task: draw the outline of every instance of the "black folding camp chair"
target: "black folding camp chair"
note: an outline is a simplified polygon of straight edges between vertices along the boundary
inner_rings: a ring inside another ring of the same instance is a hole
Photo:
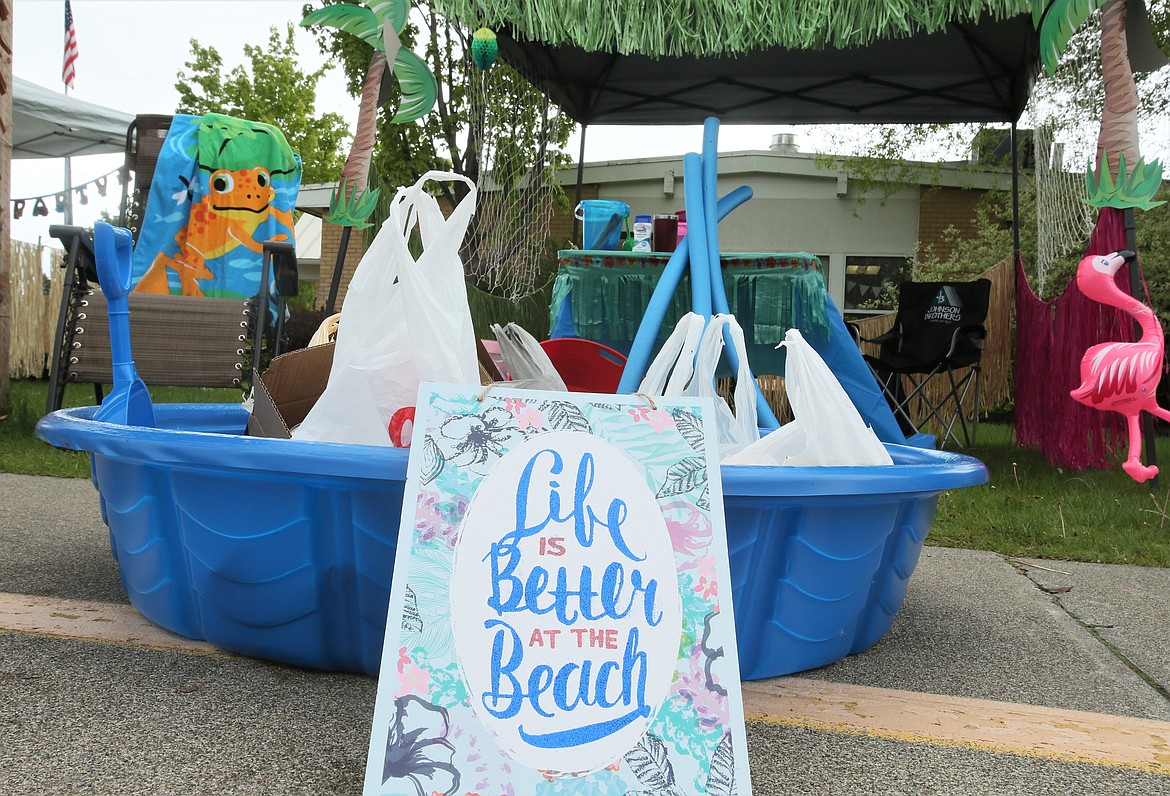
[[[880,337],[862,339],[879,345],[879,355],[865,357],[906,435],[922,432],[933,419],[941,429],[939,447],[945,446],[948,440],[967,446],[974,444],[978,425],[981,357],[986,337],[985,321],[989,310],[991,283],[987,278],[969,282],[903,282],[900,287],[898,308],[893,327]],[[954,431],[957,424],[962,435],[962,444]]]

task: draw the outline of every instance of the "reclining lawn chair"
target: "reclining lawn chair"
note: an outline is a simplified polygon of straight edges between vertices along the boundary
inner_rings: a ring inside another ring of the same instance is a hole
[[[264,246],[277,287],[278,322],[260,349],[255,347],[256,300],[155,295],[136,293],[129,296],[131,331],[137,372],[147,385],[235,388],[247,393],[259,357],[270,358],[281,352],[285,296],[296,294],[297,268],[295,255],[287,251],[286,244],[274,243]],[[103,399],[103,386],[112,382],[112,364],[106,301],[97,283],[91,232],[79,227],[52,225],[49,233],[65,245],[66,288],[56,330],[55,349],[51,362],[46,414],[61,407],[67,383],[93,383],[96,404]]]
[[[170,115],[138,115],[128,128],[124,153],[124,163],[121,174],[122,189],[119,225],[130,230],[136,242],[142,226],[151,185],[164,142],[174,117]]]
[[[933,419],[941,429],[940,448],[950,440],[968,446],[974,444],[978,426],[981,359],[986,333],[984,325],[989,308],[991,283],[987,278],[969,282],[904,282],[900,287],[897,313],[891,330],[875,338],[858,338],[880,346],[878,356],[865,356],[906,436],[922,432]],[[961,431],[963,442],[955,433],[956,423]]]
[[[128,157],[141,169],[158,162],[155,174],[136,176],[135,197],[146,183],[151,185],[134,253],[135,292],[130,295],[131,330],[138,373],[148,385],[249,388],[252,360],[259,364],[254,332],[258,295],[267,294],[268,274],[275,280],[279,306],[268,317],[277,319],[269,331],[267,350],[278,351],[284,313],[283,298],[296,293],[296,260],[287,247],[265,245],[290,241],[293,231],[291,211],[299,185],[300,166],[278,129],[211,114],[203,117],[175,116],[157,156],[148,151],[156,143],[141,128],[128,134]],[[55,227],[50,232],[66,246],[66,279],[51,363],[47,412],[60,408],[66,383],[94,383],[97,400],[112,377],[105,302],[97,285],[89,233],[77,227]],[[244,195],[263,205],[232,215]],[[133,224],[134,209],[123,214]]]

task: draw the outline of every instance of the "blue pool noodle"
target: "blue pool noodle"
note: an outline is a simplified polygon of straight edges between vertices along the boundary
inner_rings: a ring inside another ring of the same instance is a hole
[[[710,281],[710,299],[715,313],[730,313],[722,272],[717,226],[719,219],[715,211],[717,184],[717,171],[718,157],[717,146],[719,123],[716,117],[707,117],[704,126],[702,165],[703,201],[703,218],[709,255],[707,277]],[[779,422],[757,383],[753,377],[752,386],[755,397],[758,423],[761,428],[774,429],[779,427]],[[738,372],[739,360],[729,329],[725,326],[723,332],[725,345],[724,349],[733,372]],[[691,206],[689,192],[687,193],[688,208]],[[691,221],[688,210],[688,233]],[[702,313],[696,304],[695,311]],[[692,276],[692,292],[695,280]]]
[[[649,301],[629,352],[617,392],[621,394],[631,394],[637,389],[648,367],[658,334],[670,305],[671,299],[689,262],[689,254],[692,238],[688,219],[688,232],[679,242],[662,273]],[[741,186],[720,199],[717,204],[717,216],[720,220],[752,197],[752,189],[747,186]]]
[[[694,153],[688,153],[683,158],[685,200],[687,208],[688,236],[691,240],[690,251],[690,262],[692,310],[705,318],[710,318],[712,314],[709,256],[710,250],[709,227],[705,222],[704,199],[704,189],[700,156]],[[712,226],[715,221],[716,213],[712,213]]]

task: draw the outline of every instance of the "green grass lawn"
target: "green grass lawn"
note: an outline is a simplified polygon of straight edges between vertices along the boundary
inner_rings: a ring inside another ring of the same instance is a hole
[[[1166,511],[1170,492],[1170,438],[1158,439],[1158,460],[1164,472],[1155,485],[1134,483],[1118,466],[1102,471],[1067,472],[1049,465],[1040,453],[1016,447],[1009,425],[981,424],[976,447],[963,452],[981,459],[988,467],[990,479],[988,485],[949,491],[941,495],[929,541],[936,545],[988,550],[1016,556],[1099,562],[1170,566],[1170,514]]]
[[[0,421],[0,471],[26,474],[65,477],[90,477],[89,454],[58,449],[35,438],[35,424],[44,413],[47,394],[47,381],[11,381],[9,398],[10,408],[8,416]],[[155,402],[193,403],[198,402],[224,403],[241,401],[241,390],[229,389],[155,387],[149,389]],[[67,387],[63,403],[64,407],[91,406],[96,403],[93,385],[72,384]]]
[[[940,496],[936,518],[928,541],[935,545],[990,550],[1014,556],[1116,563],[1170,566],[1170,448],[1170,438],[1159,440],[1158,458],[1167,474],[1159,478],[1157,486],[1134,483],[1118,466],[1106,471],[1064,472],[1047,464],[1041,454],[1015,447],[1010,425],[985,423],[979,427],[979,446],[963,452],[985,461],[991,477],[987,485],[949,491]],[[67,477],[89,477],[88,455],[59,450],[34,438],[34,426],[44,410],[46,383],[22,381],[11,383],[11,415],[0,422],[0,471]],[[238,389],[152,388],[151,393],[158,402],[237,402],[241,398]],[[80,406],[95,403],[90,385],[72,385],[66,395],[66,406]]]

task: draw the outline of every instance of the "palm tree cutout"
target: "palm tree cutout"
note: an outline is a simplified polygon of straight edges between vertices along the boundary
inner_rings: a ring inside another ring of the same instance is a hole
[[[1142,36],[1152,42],[1147,24],[1127,32],[1127,9],[1140,12],[1129,16],[1146,23],[1145,8],[1139,0],[1033,0],[1033,18],[1040,34],[1041,55],[1045,68],[1050,75],[1055,72],[1060,57],[1072,36],[1097,9],[1102,9],[1101,34],[1102,73],[1105,96],[1094,167],[1086,176],[1090,204],[1097,207],[1134,208],[1149,209],[1163,203],[1152,199],[1161,182],[1162,164],[1156,160],[1147,164],[1141,159],[1137,126],[1138,97],[1130,55],[1129,35]],[[1159,68],[1156,60],[1146,68]],[[1136,4],[1135,9],[1128,9],[1127,4]]]
[[[331,223],[349,227],[366,227],[377,200],[378,190],[366,190],[376,131],[376,112],[382,98],[382,84],[390,72],[396,77],[402,92],[402,102],[391,123],[406,123],[422,117],[433,108],[437,95],[437,84],[423,59],[400,46],[399,33],[404,28],[410,7],[409,0],[369,0],[365,5],[335,4],[312,11],[301,20],[302,27],[317,25],[332,27],[358,37],[374,48],[364,82],[354,139],[337,189],[332,199],[328,219]]]

